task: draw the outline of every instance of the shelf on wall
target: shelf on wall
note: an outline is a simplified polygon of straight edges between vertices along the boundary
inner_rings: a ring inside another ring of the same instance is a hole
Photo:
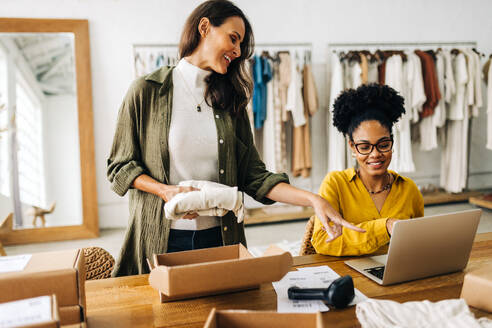
[[[424,205],[434,205],[452,203],[464,202],[468,202],[470,197],[474,197],[481,196],[484,192],[476,191],[469,191],[458,193],[450,193],[443,191],[438,191],[436,192],[423,194],[424,201]]]
[[[485,208],[490,209],[492,210],[492,200],[488,200],[492,198],[491,196],[488,196],[486,200],[485,196],[477,196],[475,197],[470,197],[469,199],[469,203]]]
[[[246,225],[279,222],[284,222],[303,219],[307,219],[314,214],[314,210],[310,207],[279,205],[275,206],[267,206],[259,208],[255,208],[247,209],[244,222]],[[427,193],[423,195],[424,201],[424,205],[434,205],[464,202],[469,202],[484,207],[492,209],[492,202],[490,201],[483,200],[482,196],[483,192],[477,191],[468,191],[460,193],[449,193],[442,191],[436,191],[438,192]]]

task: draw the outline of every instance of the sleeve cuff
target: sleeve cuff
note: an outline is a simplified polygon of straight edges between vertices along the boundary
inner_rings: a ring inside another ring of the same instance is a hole
[[[266,198],[266,196],[275,185],[282,182],[289,183],[289,179],[286,173],[280,173],[278,174],[272,174],[266,178],[261,186],[256,193],[255,197],[255,201],[256,200],[264,204],[269,205],[274,203],[276,202],[268,198]]]
[[[120,170],[114,178],[111,188],[116,193],[120,196],[124,196],[130,188],[134,180],[140,175],[144,173],[144,169],[133,162],[127,164],[124,168],[120,169]]]
[[[376,220],[376,221],[374,225],[374,233],[377,244],[378,245],[383,245],[389,242],[390,241],[390,237],[387,230],[386,225],[388,218],[384,218],[386,219],[382,219]]]

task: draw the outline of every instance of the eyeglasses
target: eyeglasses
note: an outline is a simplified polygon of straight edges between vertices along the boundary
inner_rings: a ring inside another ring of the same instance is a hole
[[[392,139],[388,139],[386,140],[382,140],[375,144],[373,144],[366,142],[355,144],[355,147],[358,153],[362,155],[369,155],[373,150],[375,146],[379,152],[383,153],[391,151],[393,145],[393,141]]]

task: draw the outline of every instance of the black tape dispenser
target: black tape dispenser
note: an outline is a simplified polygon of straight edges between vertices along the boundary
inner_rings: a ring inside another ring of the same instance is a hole
[[[329,305],[333,306],[336,308],[345,308],[352,301],[355,296],[353,280],[349,274],[333,281],[328,288],[308,288],[290,287],[288,290],[288,298],[296,300],[323,300]]]

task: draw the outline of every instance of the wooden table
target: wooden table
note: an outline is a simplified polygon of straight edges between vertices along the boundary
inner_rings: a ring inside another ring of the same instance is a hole
[[[276,294],[271,284],[264,284],[258,289],[207,297],[184,301],[178,301],[161,304],[157,292],[148,285],[148,274],[86,282],[88,328],[113,327],[202,327],[212,307],[219,309],[240,309],[276,311]],[[318,255],[294,257],[294,267],[328,265],[341,275],[349,274],[353,277],[355,286],[368,297],[380,299],[388,299],[400,302],[425,300],[436,301],[459,297],[465,273],[492,263],[492,233],[477,235],[468,265],[464,271],[385,287],[378,285],[347,266],[342,262],[347,259]],[[332,310],[322,315],[327,327],[347,327],[360,326],[355,315],[355,306],[341,310]],[[478,317],[486,316],[492,319],[492,314],[471,308],[472,312]]]

